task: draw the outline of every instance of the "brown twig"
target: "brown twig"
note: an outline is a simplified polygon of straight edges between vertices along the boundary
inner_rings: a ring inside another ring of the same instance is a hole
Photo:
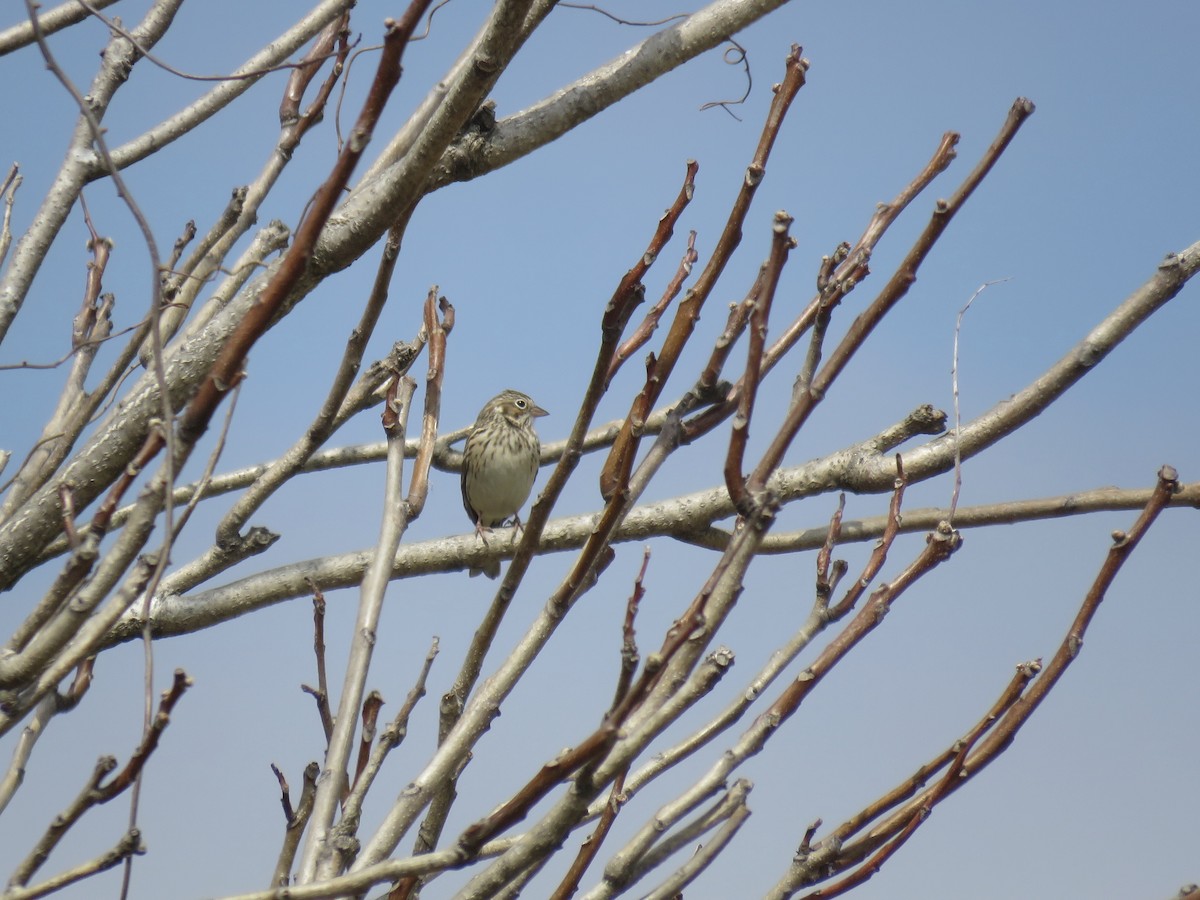
[[[948,131],[942,138],[933,155],[916,177],[889,203],[879,204],[867,226],[853,248],[842,243],[832,256],[823,257],[818,274],[818,294],[766,351],[763,370],[768,373],[813,325],[822,309],[830,310],[870,274],[869,262],[878,241],[906,208],[954,159],[958,135]],[[744,383],[738,381],[723,402],[711,407],[684,424],[685,440],[692,440],[713,429],[736,409]]]
[[[437,286],[429,290],[424,309],[424,330],[428,343],[428,358],[425,399],[422,427],[406,502],[410,520],[417,518],[423,510],[428,492],[428,476],[435,449],[440,418],[440,405],[445,366],[446,339],[455,324],[455,308],[443,297],[437,297]],[[439,321],[438,309],[442,315]]]
[[[56,706],[59,711],[67,711],[75,707],[86,693],[90,686],[93,679],[95,661],[95,657],[91,656],[83,660],[76,669],[76,674],[67,692],[56,694]]]
[[[291,71],[279,109],[279,121],[285,129],[295,125],[299,126],[296,139],[313,124],[323,109],[325,101],[342,70],[349,50],[348,38],[350,14],[348,9],[324,27],[314,39],[307,53]],[[324,61],[334,55],[333,50],[336,41],[337,51],[333,71],[323,84],[316,101],[302,117],[300,106],[305,92]]]
[[[609,792],[609,799],[592,832],[586,837],[570,867],[555,890],[550,896],[549,900],[568,900],[577,892],[580,881],[596,857],[610,831],[621,806],[621,794],[623,790],[626,771],[621,771],[615,778]]]
[[[901,518],[900,512],[905,488],[908,482],[904,471],[901,456],[896,454],[896,478],[887,516],[887,523],[883,532],[861,574],[848,588],[843,598],[825,613],[829,622],[836,622],[854,608],[862,594],[873,581],[885,562],[889,551],[895,539],[900,532]],[[842,522],[839,506],[838,531],[840,536]]]
[[[841,372],[879,322],[907,292],[916,277],[918,269],[953,218],[999,158],[1034,109],[1033,103],[1023,97],[1014,103],[1000,132],[976,166],[950,198],[937,203],[929,222],[891,278],[873,302],[854,320],[844,337],[808,388],[793,403],[780,430],[763,456],[749,483],[751,490],[760,489],[779,464],[795,436]],[[853,251],[846,265],[854,259]]]
[[[744,457],[757,390],[760,380],[770,312],[782,269],[795,242],[789,233],[792,217],[782,211],[775,213],[770,257],[764,265],[756,282],[759,286],[750,315],[750,334],[746,367],[742,380],[744,387],[732,425],[724,469],[724,480],[735,509],[743,516],[751,515],[752,505],[759,500],[748,492],[743,467]]]
[[[96,336],[97,324],[104,321],[99,314],[98,302],[102,291],[103,276],[109,260],[113,244],[111,239],[99,235],[91,218],[87,204],[81,190],[80,201],[86,227],[90,235],[87,247],[94,258],[89,262],[84,294],[80,310],[72,322],[72,344],[73,350],[92,340],[103,340],[103,335]],[[82,378],[78,387],[82,388]]]
[[[371,691],[364,700],[362,706],[362,726],[360,734],[359,751],[354,776],[350,781],[347,790],[347,795],[366,769],[375,739],[377,726],[378,714],[384,703],[382,695],[377,691]]]
[[[1022,695],[1027,686],[1041,670],[1041,662],[1033,661],[1020,664],[999,697],[988,711],[972,728],[968,733],[921,767],[907,780],[863,809],[836,829],[831,836],[844,844],[861,830],[898,805],[915,795],[931,778],[953,761],[958,761],[955,778],[962,772],[963,749],[972,749],[981,737],[992,727]],[[952,783],[953,779],[948,777],[941,779],[943,783]]]
[[[313,608],[314,634],[313,643],[318,681],[316,689],[303,684],[300,689],[314,696],[327,744],[331,737],[333,729],[333,720],[329,705],[328,685],[325,654],[324,624],[326,605],[324,594],[311,578],[309,583],[313,594]]]
[[[660,219],[658,227],[641,259],[625,274],[614,293],[605,313],[604,327],[619,333],[623,331],[634,309],[641,301],[644,295],[643,278],[673,235],[674,228],[686,207],[694,196],[696,175],[699,167],[695,160],[688,160],[683,184],[675,200]],[[648,313],[634,333],[614,352],[604,380],[605,390],[624,361],[645,344],[656,329],[666,308],[678,293],[696,258],[694,249],[695,233],[691,231],[688,245],[675,276],[664,291],[662,297]]]
[[[180,435],[191,443],[205,430],[214,409],[230,386],[241,378],[243,362],[249,350],[264,332],[306,270],[313,246],[371,138],[375,125],[400,75],[400,61],[408,35],[391,19],[386,24],[385,47],[374,79],[354,130],[334,165],[331,174],[313,197],[307,214],[297,229],[292,245],[275,274],[260,294],[257,304],[249,310],[239,327],[231,334],[220,354],[181,418]]]
[[[696,233],[692,230],[689,234],[687,247],[674,276],[668,284],[659,300],[647,313],[643,321],[634,332],[617,350],[610,366],[607,378],[609,383],[626,359],[647,343],[658,326],[665,311],[681,290],[683,282],[690,275],[692,267],[698,258],[695,248]]]
[[[642,563],[634,582],[634,588],[626,604],[626,611],[623,626],[623,634],[620,672],[613,702],[610,709],[615,709],[621,702],[628,691],[640,658],[636,640],[635,621],[639,606],[645,592],[644,580],[651,554],[650,546],[644,548]]]
[[[304,770],[302,789],[298,804],[293,808],[286,780],[282,772],[272,763],[271,768],[279,781],[281,789],[281,801],[284,811],[286,825],[283,842],[277,860],[271,883],[275,887],[286,887],[290,882],[290,874],[295,855],[312,809],[317,779],[320,773],[320,765],[314,761],[307,764]]]
[[[176,240],[173,245],[171,254],[167,261],[166,268],[168,272],[174,272],[185,249],[195,238],[197,231],[195,220],[194,219],[187,222],[181,235]],[[164,299],[169,301],[164,288]]]
[[[1113,541],[1105,560],[1064,640],[1040,676],[1006,715],[1004,720],[980,746],[967,762],[966,770],[973,773],[994,759],[1012,740],[1016,733],[1056,684],[1081,650],[1085,633],[1118,572],[1159,515],[1179,489],[1178,472],[1171,466],[1165,465],[1158,471],[1158,481],[1150,498],[1141,514],[1128,532],[1113,532]]]
[[[758,295],[761,289],[761,279],[763,274],[762,269],[744,300],[739,303],[731,303],[726,325],[716,341],[708,363],[697,380],[693,391],[701,400],[709,400],[716,396],[718,388],[718,380],[730,353],[734,345],[746,329]]]
[[[405,226],[408,220],[406,215],[392,227],[385,242],[370,292],[360,317],[347,339],[343,354],[322,405],[302,435],[283,456],[265,469],[237,502],[223,517],[217,527],[216,551],[226,553],[248,541],[240,532],[253,513],[289,479],[293,476],[351,415],[362,408],[363,387],[367,374],[356,384],[353,379],[361,366],[363,355],[389,297],[389,288]],[[376,387],[397,372],[406,373],[424,345],[424,339],[420,333],[415,341],[405,346],[405,353],[397,354],[396,367],[386,372],[381,368],[369,385]]]
[[[833,561],[833,550],[840,540],[842,523],[845,507],[845,494],[841,493],[834,513],[829,522],[826,538],[816,558],[815,608],[825,622],[829,620],[828,612],[829,602],[837,584],[847,569],[847,564],[841,560]]]
[[[664,213],[645,251],[636,263],[623,276],[606,307],[602,321],[602,334],[615,340],[624,330],[636,306],[642,302],[644,291],[642,280],[674,233],[674,227],[694,195],[698,163],[694,160],[688,160],[683,184],[674,202]],[[623,360],[636,349],[627,343],[630,348],[623,356],[620,349],[614,349],[603,380],[605,390]],[[655,328],[658,320],[652,317],[653,309],[638,331]]]
[[[409,719],[418,702],[425,696],[427,679],[439,651],[439,641],[435,636],[416,680],[394,718],[380,733],[365,765],[360,765],[353,785],[343,806],[343,817],[354,821],[359,816],[364,799],[387,754],[402,742],[407,734]]]
[[[618,737],[620,720],[614,716],[606,716],[602,725],[574,747],[562,752],[554,759],[544,764],[537,773],[508,799],[487,816],[468,827],[456,840],[456,847],[469,858],[477,854],[479,849],[485,842],[525,817],[531,809],[555,787],[568,779],[585,766],[603,758]],[[586,811],[587,803],[577,785],[577,793],[581,794],[579,812],[581,817]],[[633,707],[623,703],[621,708],[622,712]]]
[[[108,781],[104,779],[117,768],[117,762],[112,756],[99,759],[85,788],[65,810],[55,817],[34,848],[16,868],[9,882],[9,886],[24,886],[46,860],[64,835],[91,808],[109,802],[131,786],[156,748],[163,732],[169,723],[170,714],[175,704],[191,684],[190,678],[181,670],[176,670],[172,687],[163,693],[155,720],[124,767]]]
[[[944,522],[938,529],[928,535],[925,546],[914,560],[894,579],[875,590],[866,604],[844,629],[830,643],[798,679],[790,685],[763,715],[779,723],[791,715],[828,672],[843,658],[870,632],[881,623],[895,601],[918,580],[953,554],[961,544],[961,536]]]
[[[634,425],[644,420],[657,401],[698,321],[703,306],[741,239],[742,227],[756,189],[764,177],[766,164],[788,108],[804,82],[808,63],[800,55],[800,47],[794,45],[787,61],[785,78],[776,91],[753,158],[744,175],[741,188],[711,257],[695,284],[676,308],[676,314],[657,358],[655,377],[635,400],[626,421],[612,447],[601,474],[601,493],[607,500],[620,484],[627,483],[638,439]]]
[[[830,846],[836,847],[837,871],[863,863],[860,870],[838,883],[807,897],[833,897],[865,881],[928,816],[933,807],[964,785],[1010,747],[1017,733],[1080,652],[1084,635],[1118,571],[1178,489],[1178,475],[1171,466],[1163,466],[1153,494],[1129,533],[1115,532],[1111,549],[1055,656],[1043,667],[1040,661],[1022,664],[996,703],[964,739],[923,767],[909,780],[850,819],[831,836]],[[857,842],[842,846],[843,841],[905,800],[904,805]],[[949,763],[950,767],[938,783],[914,796],[927,777]],[[823,871],[828,871],[832,861],[822,861]]]
[[[116,796],[130,786],[141,771],[146,761],[156,748],[163,732],[168,725],[175,704],[192,684],[191,680],[182,669],[175,669],[172,686],[162,693],[157,712],[141,743],[123,769],[108,784],[103,786],[100,792],[100,802],[106,802]]]
[[[808,852],[819,854],[820,867],[814,867],[801,855],[788,876],[792,883],[801,884],[827,878],[854,865],[859,865],[851,874],[833,884],[807,894],[803,900],[826,900],[846,893],[873,877],[929,817],[934,807],[958,786],[967,756],[982,737],[1019,698],[1029,682],[1040,671],[1040,664],[1035,662],[1020,665],[1001,695],[989,710],[966,735],[918,770],[914,775],[855,815]],[[887,834],[875,830],[864,844],[879,848],[864,862],[861,847],[845,845],[852,835],[912,795],[926,784],[927,780],[943,768],[947,769],[934,786],[922,795],[923,801],[917,805]],[[828,849],[835,849],[833,856],[828,853]],[[811,831],[805,838],[811,842]]]
[[[272,773],[275,775],[280,788],[281,797],[280,798],[286,823],[290,824],[294,819],[294,810],[291,802],[290,789],[286,777],[280,768],[272,762],[270,766]]]

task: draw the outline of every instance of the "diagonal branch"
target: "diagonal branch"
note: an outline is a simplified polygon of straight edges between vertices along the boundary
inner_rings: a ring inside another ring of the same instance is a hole
[[[769,897],[790,897],[797,888],[856,866],[860,867],[835,884],[807,895],[806,900],[841,895],[869,878],[928,817],[934,807],[964,785],[1010,747],[1016,735],[1080,653],[1085,634],[1121,567],[1180,488],[1176,471],[1169,465],[1158,472],[1158,481],[1131,530],[1115,532],[1110,549],[1062,642],[1050,662],[1043,666],[1040,661],[1022,664],[997,702],[964,739],[919,771],[916,776],[879,799],[811,848],[820,861],[799,859]],[[947,765],[947,771],[935,784],[918,792],[927,777]],[[864,837],[852,842],[850,838],[875,821]]]
[[[44,35],[50,35],[87,19],[91,13],[89,9],[74,0],[68,0],[60,5],[39,14],[36,23],[28,20],[0,31],[0,57],[35,42],[37,30]],[[119,0],[92,0],[90,5],[96,9],[102,9],[112,5]]]
[[[973,170],[947,201],[938,201],[929,222],[891,278],[874,301],[855,319],[841,342],[789,412],[783,425],[767,450],[750,480],[751,485],[762,486],[777,468],[792,440],[834,381],[885,315],[903,298],[916,278],[917,271],[944,231],[1008,146],[1025,120],[1034,112],[1033,103],[1020,97],[1013,105],[998,135]]]
[[[651,82],[714,47],[784,4],[788,0],[717,0],[676,23],[666,27],[614,59],[521,112],[498,122],[486,141],[456,148],[439,172],[434,187],[475,178],[506,165],[551,142]]]
[[[634,432],[634,423],[644,421],[659,398],[694,329],[705,303],[741,240],[743,224],[758,186],[765,175],[766,165],[790,105],[804,84],[808,62],[800,56],[801,48],[794,45],[786,61],[786,74],[774,96],[760,135],[758,146],[745,172],[739,192],[712,254],[693,287],[677,307],[675,316],[655,361],[652,374],[643,390],[635,399],[629,415],[614,443],[601,474],[601,495],[607,500],[621,484],[627,484],[637,449],[637,437]]]

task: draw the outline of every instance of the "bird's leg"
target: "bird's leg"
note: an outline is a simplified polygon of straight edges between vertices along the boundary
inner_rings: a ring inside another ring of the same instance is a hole
[[[481,521],[477,520],[475,524],[475,533],[485,546],[488,546],[487,534],[491,534],[492,529],[482,525]]]
[[[524,526],[518,514],[514,514],[510,521],[513,528],[510,537],[510,543],[515,543],[518,534],[524,531]]]

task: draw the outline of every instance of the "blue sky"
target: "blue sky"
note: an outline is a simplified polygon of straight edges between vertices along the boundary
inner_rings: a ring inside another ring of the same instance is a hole
[[[875,274],[834,321],[844,327],[908,248],[936,197],[949,195],[993,138],[1014,98],[1030,96],[1038,110],[927,260],[914,287],[847,370],[787,457],[795,464],[871,435],[925,401],[949,409],[954,318],[980,283],[1007,277],[975,300],[960,337],[961,411],[969,419],[1024,387],[1151,274],[1161,257],[1198,239],[1196,4],[1188,3],[793,3],[742,35],[754,81],[739,120],[702,104],[741,95],[745,76],[712,51],[506,170],[432,194],[415,214],[369,359],[416,332],[424,292],[435,282],[456,307],[442,409],[447,429],[467,423],[486,399],[507,386],[526,391],[553,415],[538,422],[544,441],[564,437],[590,369],[602,306],[676,193],[688,158],[700,161],[696,198],[647,284],[652,298],[671,274],[689,228],[704,261],[724,221],[790,44],[802,44],[812,67],[781,134],[734,263],[718,287],[666,396],[681,392],[767,251],[773,210],[788,209],[797,241],[775,305],[778,324],[809,298],[819,257],[860,234],[875,206],[907,185],[948,129],[961,133],[958,159],[886,237],[871,265]],[[1075,665],[1004,758],[948,802],[856,897],[1171,896],[1197,872],[1198,723],[1194,647],[1200,616],[1191,562],[1200,533],[1194,510],[1168,510],[1117,580]],[[992,702],[1019,661],[1052,655],[1118,528],[1130,526],[1132,512],[969,532],[957,558],[924,581],[743,771],[758,784],[737,846],[688,897],[758,896],[780,876],[810,821],[840,822],[964,732]],[[310,606],[304,599],[155,649],[159,685],[179,666],[195,679],[148,771],[140,823],[151,853],[135,865],[133,897],[212,897],[266,886],[282,830],[272,760],[293,780],[324,745],[304,682],[313,682]],[[1197,289],[1191,285],[1039,419],[965,466],[964,505],[1111,486],[1148,487],[1164,461],[1196,479]],[[615,679],[621,615],[642,551],[632,543],[574,611],[479,748],[447,835],[485,814],[546,759],[593,729]],[[374,273],[378,250],[327,281],[253,352],[222,470],[278,455],[301,433],[323,393]],[[456,574],[393,585],[371,682],[397,708],[434,633],[443,647],[425,702],[379,787],[369,827],[431,749],[436,700],[451,682],[491,586]],[[131,645],[102,657],[95,686],[78,712],[54,722],[0,828],[0,870],[8,870],[105,752],[124,758],[138,741],[142,651]],[[274,140],[281,75],[200,133],[126,173],[165,251],[190,217],[204,230],[236,186],[256,176]],[[371,546],[377,533],[382,468],[366,467],[307,479],[273,499],[254,520],[284,534],[261,566]],[[74,119],[72,103],[30,48],[1,59],[0,166],[19,160],[25,179],[13,217],[19,235],[59,163]],[[499,116],[511,114],[612,57],[646,34],[586,11],[559,8],[496,87]],[[741,689],[811,603],[812,554],[758,564],[722,640],[739,654],[716,699],[688,721],[700,722]],[[185,7],[157,53],[188,72],[227,72],[292,21],[299,4],[214,0]],[[0,363],[60,356],[83,285],[86,231],[75,214],[0,355]],[[379,134],[396,128],[477,27],[484,5],[456,2],[438,12],[430,40],[415,44]],[[93,185],[86,196],[100,230],[117,240],[105,287],[118,293],[118,324],[137,320],[147,305],[147,254],[110,185]],[[706,576],[704,553],[663,542],[654,543],[639,631],[647,652]],[[110,142],[127,140],[206,89],[140,63],[106,120]],[[63,373],[4,371],[0,446],[23,454]],[[329,123],[307,139],[260,218],[293,223],[337,152]],[[647,500],[718,483],[724,446],[716,435],[682,450],[651,488]],[[496,658],[515,642],[572,559],[564,554],[535,564],[495,646]],[[120,802],[94,815],[51,859],[47,874],[94,855],[115,841],[127,810]],[[408,541],[466,532],[456,477],[441,473]],[[50,40],[77,83],[87,84],[106,31],[92,22]],[[559,507],[561,515],[596,509],[597,459],[585,460]],[[340,674],[354,593],[331,596],[330,672]],[[621,825],[631,831],[712,759],[708,755],[661,790],[624,810]],[[399,5],[359,0],[353,26],[370,45]],[[785,510],[780,529],[824,523],[836,500],[828,495]],[[641,369],[630,364],[613,385],[597,420],[623,415]],[[222,507],[201,512],[176,561],[204,550]],[[782,410],[797,362],[764,386],[759,409]],[[952,484],[945,478],[910,489],[909,506],[945,504]],[[375,60],[364,56],[353,73],[342,122],[352,118]],[[338,444],[380,439],[373,413],[345,428]],[[0,624],[11,629],[31,600],[17,592],[0,598]],[[893,576],[920,544],[919,535],[899,540],[882,578]],[[848,497],[847,518],[883,513],[884,497]],[[112,875],[63,897],[117,895]],[[609,8],[655,18],[678,10],[658,3]],[[147,3],[123,0],[113,10],[136,23]],[[569,704],[539,691],[539,683],[570,684]],[[448,897],[461,878],[450,875],[425,894]],[[871,548],[846,547],[852,574]],[[765,425],[753,432],[750,459],[770,436]]]

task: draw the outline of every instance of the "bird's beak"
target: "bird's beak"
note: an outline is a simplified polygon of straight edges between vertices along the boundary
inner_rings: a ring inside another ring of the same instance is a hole
[[[534,406],[530,412],[531,417],[540,417],[550,415],[547,411],[538,406],[534,405]]]

